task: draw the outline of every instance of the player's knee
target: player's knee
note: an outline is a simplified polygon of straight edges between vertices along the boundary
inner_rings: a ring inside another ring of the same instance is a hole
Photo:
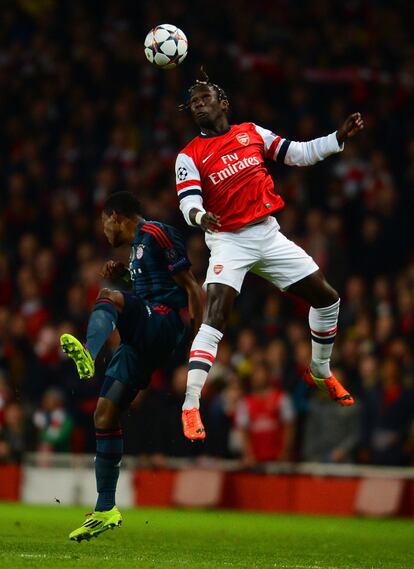
[[[325,291],[327,306],[329,306],[339,301],[340,297],[337,291],[330,285],[326,282],[326,286]]]
[[[97,301],[98,300],[102,298],[107,298],[112,300],[114,295],[114,291],[110,289],[106,288],[102,288],[99,292],[97,297]]]
[[[94,422],[95,428],[99,429],[103,429],[108,428],[108,423],[106,414],[100,410],[98,406],[94,414]]]
[[[227,319],[225,310],[218,298],[217,300],[208,305],[206,312],[206,316],[204,322],[208,325],[222,332],[223,332],[226,324]]]
[[[124,302],[124,298],[121,292],[112,290],[107,288],[102,288],[99,292],[97,297],[97,301],[98,301],[103,298],[111,300],[119,311],[123,310]]]
[[[119,417],[115,417],[111,410],[108,406],[104,405],[99,405],[99,401],[94,414],[94,424],[95,428],[100,429],[112,429],[117,427],[118,423]]]
[[[207,294],[207,302],[206,313],[204,323],[222,332],[223,332],[230,315],[237,293],[233,288],[226,285],[216,284],[209,284]]]

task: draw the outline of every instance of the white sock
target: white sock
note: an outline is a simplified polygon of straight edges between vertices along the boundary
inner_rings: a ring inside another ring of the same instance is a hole
[[[313,375],[319,378],[328,378],[331,376],[330,361],[337,329],[337,325],[340,303],[340,299],[337,302],[330,306],[322,308],[315,308],[311,307],[309,311],[309,325],[311,330],[312,348],[312,359],[310,368]]]
[[[221,332],[214,328],[206,324],[202,324],[192,344],[190,354],[186,394],[185,400],[182,409],[186,410],[194,408],[199,408],[199,401],[202,389],[208,376],[208,373],[216,358],[218,345],[223,336]]]

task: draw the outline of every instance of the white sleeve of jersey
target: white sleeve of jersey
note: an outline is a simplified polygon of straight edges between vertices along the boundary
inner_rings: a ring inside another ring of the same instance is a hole
[[[269,130],[254,124],[256,130],[262,139],[264,144],[264,157],[271,160],[283,162],[286,152],[287,147],[290,141],[287,140]]]
[[[205,211],[203,205],[201,185],[200,174],[192,158],[186,154],[180,153],[177,157],[175,166],[177,195],[180,203],[180,209],[188,225],[193,225],[189,218],[190,209],[196,208],[202,211]]]
[[[336,153],[341,152],[345,144],[339,145],[336,136],[336,131],[327,136],[318,138],[307,142],[298,142],[290,141],[284,157],[284,163],[290,166],[305,166],[312,165],[324,159],[330,155]]]

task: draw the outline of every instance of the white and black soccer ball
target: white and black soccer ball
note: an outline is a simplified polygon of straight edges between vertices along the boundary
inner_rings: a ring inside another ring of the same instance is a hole
[[[154,27],[147,35],[144,43],[145,49],[145,55],[150,62],[163,69],[170,69],[174,68],[184,60],[187,54],[188,48],[188,42],[186,37],[182,30],[171,24],[164,24]]]

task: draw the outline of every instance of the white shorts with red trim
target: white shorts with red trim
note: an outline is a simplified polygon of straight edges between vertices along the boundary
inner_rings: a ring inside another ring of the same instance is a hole
[[[225,284],[240,292],[245,276],[249,271],[266,279],[282,290],[306,277],[318,270],[318,266],[312,258],[300,247],[285,237],[279,230],[279,225],[274,217],[269,217],[261,223],[243,228],[237,231],[206,234],[206,243],[211,252],[204,288],[211,283]]]

